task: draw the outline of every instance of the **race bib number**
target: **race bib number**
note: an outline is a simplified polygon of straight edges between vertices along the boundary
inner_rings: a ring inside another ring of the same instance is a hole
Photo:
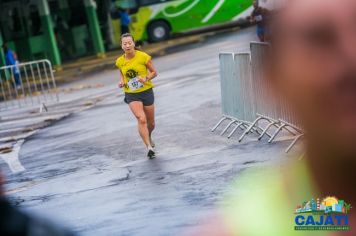
[[[143,84],[140,82],[139,81],[137,77],[133,78],[128,81],[128,86],[130,90],[134,91],[143,87]]]
[[[257,15],[255,18],[256,22],[261,22],[263,20],[263,16],[261,15]]]

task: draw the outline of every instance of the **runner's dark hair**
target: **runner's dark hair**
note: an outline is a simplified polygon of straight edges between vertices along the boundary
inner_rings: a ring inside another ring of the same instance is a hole
[[[135,40],[132,34],[128,33],[123,34],[121,35],[121,39],[120,40],[122,45],[122,42],[123,38],[131,37],[133,41],[134,43],[135,41],[135,45],[136,44]],[[142,51],[139,47],[135,46],[135,50]]]

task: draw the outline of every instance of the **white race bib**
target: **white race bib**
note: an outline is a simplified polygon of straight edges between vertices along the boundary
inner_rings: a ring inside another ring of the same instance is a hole
[[[259,15],[255,16],[256,23],[257,22],[261,22],[263,20],[263,16],[262,15]]]
[[[134,91],[143,87],[144,85],[140,82],[139,81],[137,77],[130,79],[128,82],[129,89],[132,91]]]

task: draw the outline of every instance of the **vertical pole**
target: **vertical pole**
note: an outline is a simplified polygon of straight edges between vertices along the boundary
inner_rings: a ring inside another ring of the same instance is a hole
[[[68,2],[67,0],[59,0],[59,4],[60,14],[62,18],[66,21],[68,21],[70,17],[70,14]]]
[[[59,8],[62,9],[68,9],[68,4],[67,0],[59,0]]]
[[[47,0],[37,0],[40,14],[43,28],[44,29],[44,33],[47,37],[49,44],[50,56],[51,61],[57,69],[61,69],[61,59],[54,32],[53,25]]]
[[[4,42],[3,43],[2,34],[0,30],[0,67],[2,66],[6,66],[5,57],[4,52],[2,46]]]
[[[0,86],[1,88],[0,95],[1,93],[0,102],[4,101],[2,102],[4,103],[6,108],[7,108],[7,99],[6,94],[4,89],[5,87],[6,75],[1,73],[3,72],[0,69]],[[0,67],[1,67],[6,65],[5,58],[2,46],[3,45],[3,41],[1,31],[0,29]],[[1,104],[0,109],[1,111],[2,106]],[[1,115],[0,118],[1,120]]]
[[[102,34],[101,33],[98,19],[96,11],[96,2],[93,0],[84,0],[84,2],[86,10],[86,14],[88,22],[89,28],[90,33],[94,48],[95,51],[98,58],[105,58],[105,50],[103,42]]]
[[[4,51],[2,47],[4,43],[2,36],[1,30],[0,32],[0,67],[5,66],[6,66],[6,63]],[[5,83],[10,77],[9,71],[7,70],[3,70],[3,74],[0,75],[1,77],[2,75],[2,79],[0,79],[0,82],[4,82]],[[0,73],[2,73],[1,70]]]

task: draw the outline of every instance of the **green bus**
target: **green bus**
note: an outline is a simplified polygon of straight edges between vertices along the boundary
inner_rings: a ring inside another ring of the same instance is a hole
[[[136,40],[154,42],[166,40],[175,34],[187,33],[230,24],[238,25],[251,13],[253,0],[116,0],[116,6],[122,9],[128,9],[131,16],[130,32],[132,33]],[[113,25],[115,37],[120,37],[120,33],[119,20],[116,20]]]

